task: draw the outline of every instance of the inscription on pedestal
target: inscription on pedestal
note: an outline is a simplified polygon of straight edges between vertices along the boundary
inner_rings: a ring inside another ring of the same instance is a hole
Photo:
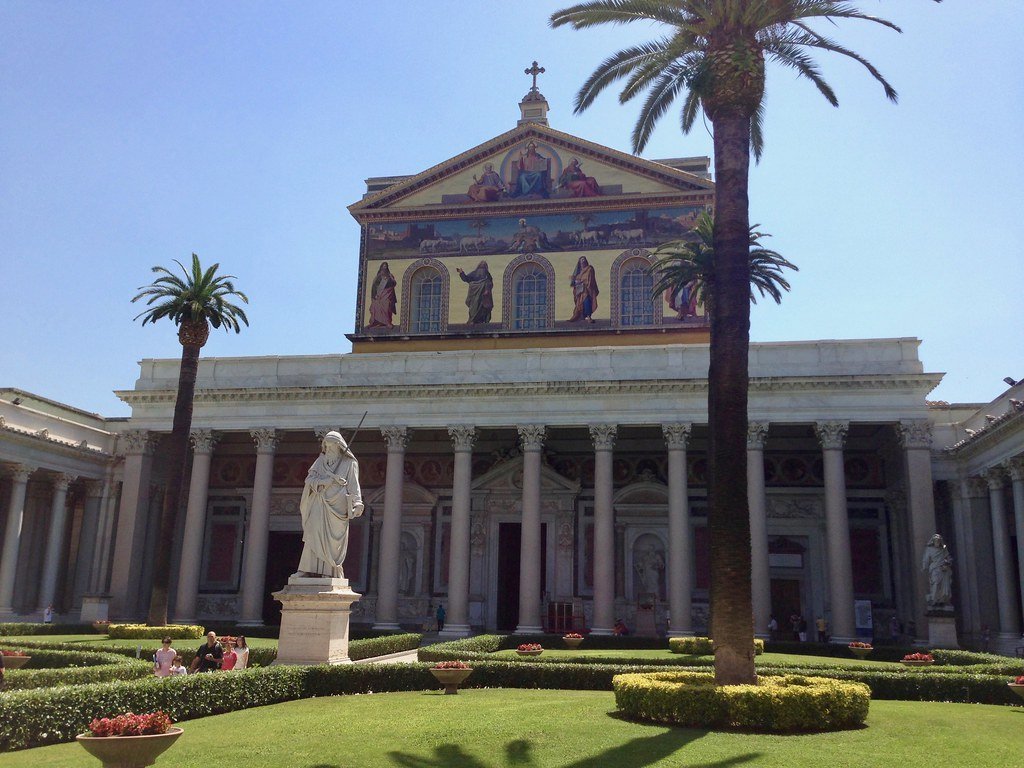
[[[308,665],[319,664],[342,664],[351,663],[348,653],[349,623],[352,604],[359,600],[360,596],[349,588],[347,580],[326,578],[292,578],[286,587],[272,596],[282,604],[282,618],[277,657],[274,664]]]

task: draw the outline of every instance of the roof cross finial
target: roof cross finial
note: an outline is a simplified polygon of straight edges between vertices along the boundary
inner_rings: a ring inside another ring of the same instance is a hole
[[[537,75],[545,72],[545,67],[538,67],[538,61],[533,61],[531,67],[524,70],[524,74],[532,75],[532,84],[531,91],[537,91]]]

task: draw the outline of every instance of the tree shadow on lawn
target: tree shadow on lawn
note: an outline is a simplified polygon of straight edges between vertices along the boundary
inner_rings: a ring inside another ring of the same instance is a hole
[[[637,738],[590,756],[566,764],[563,768],[606,768],[611,765],[617,768],[643,768],[666,758],[704,735],[698,731],[671,730],[654,736]],[[426,757],[400,752],[388,752],[388,757],[395,763],[406,768],[492,768],[489,764],[468,753],[459,744],[445,744],[434,747],[432,757]],[[536,766],[531,752],[533,744],[526,740],[515,740],[505,745],[505,760],[500,764],[507,765]],[[695,764],[690,768],[726,768],[750,762],[759,758],[760,753],[749,753],[709,763]]]

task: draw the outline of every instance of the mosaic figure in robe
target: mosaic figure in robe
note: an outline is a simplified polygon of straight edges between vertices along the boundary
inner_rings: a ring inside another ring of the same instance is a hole
[[[379,327],[392,328],[397,304],[397,298],[395,288],[397,283],[390,270],[387,262],[383,262],[380,267],[371,287],[371,301],[369,309],[370,322],[369,327]]]
[[[592,316],[598,305],[597,300],[599,289],[594,268],[585,257],[580,256],[570,281],[574,296],[574,311],[569,321],[585,320],[590,323],[594,323]]]
[[[486,261],[480,261],[476,269],[466,274],[461,268],[456,268],[459,277],[469,285],[467,296],[465,303],[469,310],[468,324],[490,323],[493,306],[493,280]]]

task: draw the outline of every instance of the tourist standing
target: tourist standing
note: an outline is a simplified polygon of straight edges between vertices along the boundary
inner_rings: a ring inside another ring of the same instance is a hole
[[[44,623],[49,624],[53,623],[54,613],[52,604],[46,607],[43,614],[43,619]]]
[[[163,637],[161,648],[157,650],[154,656],[154,674],[158,677],[167,677],[172,674],[171,669],[176,658],[180,658],[177,653],[172,647],[172,641],[170,637]]]
[[[191,668],[196,671],[201,672],[211,672],[220,669],[223,655],[223,649],[217,641],[216,632],[210,631],[207,635],[206,643],[201,646],[197,651],[192,663]]]
[[[815,623],[816,623],[817,639],[819,643],[828,643],[827,624],[825,620],[822,616],[818,616]]]
[[[804,617],[801,615],[798,619],[798,640],[801,642],[807,642],[807,633],[808,623]]]
[[[444,607],[442,603],[439,603],[437,609],[436,613],[437,627],[437,631],[440,632],[443,630],[446,617],[446,612]]]
[[[778,623],[776,618],[773,613],[769,619],[768,628],[770,639],[775,640],[777,637],[778,627]]]
[[[229,671],[233,670],[237,661],[237,655],[233,646],[233,638],[227,638],[225,642],[225,649],[223,652],[221,662],[221,670],[225,671]]]
[[[235,672],[248,668],[249,650],[245,636],[238,636],[235,641],[235,650],[237,658],[234,668]]]
[[[180,655],[176,655],[171,666],[170,671],[170,676],[182,676],[187,675],[188,671],[184,665]]]

